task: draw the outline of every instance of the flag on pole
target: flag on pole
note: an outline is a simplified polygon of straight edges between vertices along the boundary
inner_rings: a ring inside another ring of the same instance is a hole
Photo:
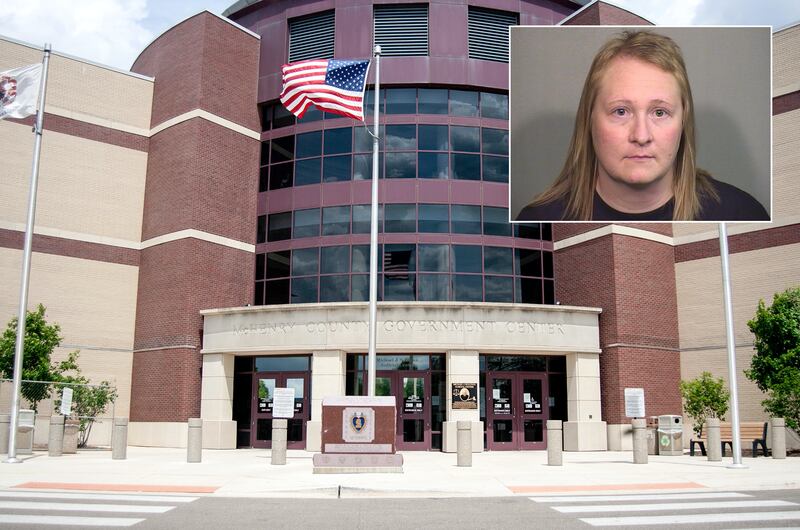
[[[39,63],[18,68],[11,70],[0,72],[0,119],[9,118],[23,118],[36,114],[42,69],[42,64]]]
[[[283,90],[280,98],[285,107],[297,117],[302,118],[309,106],[313,104],[321,110],[364,121],[363,109],[364,93],[369,61],[323,59],[297,62],[283,65]]]

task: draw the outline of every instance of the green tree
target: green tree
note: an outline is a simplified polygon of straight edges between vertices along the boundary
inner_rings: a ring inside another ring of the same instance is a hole
[[[785,418],[787,426],[795,430],[800,429],[800,286],[775,294],[772,305],[767,307],[764,301],[760,300],[755,317],[748,322],[748,327],[755,337],[754,346],[756,352],[751,361],[751,368],[744,373],[768,396],[762,403],[767,412],[774,416]]]
[[[65,372],[77,369],[78,351],[71,352],[65,360],[53,365],[51,355],[54,349],[61,344],[60,326],[56,324],[48,324],[45,318],[45,307],[40,303],[36,310],[27,312],[24,342],[24,355],[21,379],[31,381],[61,381]],[[14,370],[14,358],[18,319],[14,317],[8,324],[0,340],[0,374],[6,378],[12,378]],[[37,411],[38,402],[49,397],[53,388],[49,385],[38,383],[21,383],[20,394],[30,403],[32,408]]]
[[[65,377],[65,382],[72,383],[68,385],[64,384],[57,385],[59,391],[67,386],[73,390],[71,413],[70,417],[76,418],[79,422],[78,447],[85,447],[90,436],[92,428],[97,418],[107,411],[108,405],[114,402],[118,396],[117,389],[106,380],[96,385],[89,384],[89,380],[80,374],[76,369],[77,375]],[[56,409],[60,408],[61,402],[61,393],[55,403]]]
[[[694,421],[693,430],[699,437],[704,423],[708,417],[723,419],[728,409],[730,393],[726,388],[723,379],[714,377],[710,372],[703,372],[699,377],[690,381],[681,381],[680,389],[684,402],[684,409],[686,413]]]

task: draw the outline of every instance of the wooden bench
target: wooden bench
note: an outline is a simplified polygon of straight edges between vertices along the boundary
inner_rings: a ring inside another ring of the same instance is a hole
[[[768,426],[768,422],[740,422],[740,437],[743,443],[750,441],[752,444],[752,453],[753,457],[758,457],[758,447],[760,444],[764,456],[767,456],[768,452],[766,444],[766,439]],[[720,429],[721,453],[724,458],[726,451],[726,446],[731,447],[731,451],[733,451],[732,445],[733,441],[732,430],[732,424],[725,422],[720,422]],[[694,456],[695,445],[699,446],[702,456],[706,455],[705,443],[707,442],[707,434],[701,431],[699,438],[690,438],[690,456]]]

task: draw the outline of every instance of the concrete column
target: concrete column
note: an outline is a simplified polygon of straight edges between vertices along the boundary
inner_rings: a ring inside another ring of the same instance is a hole
[[[63,445],[64,425],[65,417],[58,414],[54,414],[50,417],[48,437],[48,455],[52,457],[62,456]]]
[[[635,464],[648,464],[647,436],[646,421],[644,418],[637,418],[632,420],[633,434],[633,455]]]
[[[189,418],[188,423],[187,452],[187,463],[199,463],[202,459],[203,420],[200,418]]]
[[[288,419],[272,419],[272,435],[271,458],[271,465],[286,465],[287,440],[287,435]]]
[[[122,460],[126,459],[127,449],[127,441],[128,421],[128,417],[116,417],[113,419],[112,438],[112,459],[117,460]]]
[[[471,446],[473,452],[483,452],[483,424],[480,420],[480,411],[477,407],[473,409],[454,409],[451,397],[451,391],[453,383],[472,383],[479,387],[479,352],[475,350],[448,350],[446,354],[446,385],[445,390],[446,416],[442,426],[443,436],[442,444],[443,452],[456,453],[458,449],[458,436],[457,421],[468,421],[472,422],[471,434],[472,438]]]
[[[786,443],[785,422],[785,418],[771,418],[770,431],[772,432],[771,439],[771,443],[772,457],[775,459],[786,459]]]
[[[471,467],[472,463],[472,444],[471,433],[472,421],[457,421],[457,467]]]
[[[200,410],[200,416],[203,420],[203,439],[206,448],[221,449],[236,449],[237,423],[232,420],[233,400],[234,354],[203,354],[202,359],[203,366],[202,371]]]
[[[10,414],[0,414],[0,454],[7,454],[8,450],[9,439],[10,419]]]
[[[600,381],[600,373],[599,354],[591,353],[568,353],[566,357],[567,375],[567,403],[568,421],[563,424],[563,430],[564,450],[569,451],[584,451],[607,450],[609,439],[605,422],[601,418]]]
[[[547,432],[547,451],[548,465],[553,466],[559,466],[563,465],[563,441],[562,420],[547,420],[546,424]]]
[[[305,405],[311,407],[310,419],[306,424],[306,451],[321,451],[322,415],[322,399],[329,396],[345,396],[346,351],[340,350],[323,350],[321,351],[313,351],[311,361],[310,402]]]
[[[720,418],[707,418],[705,424],[707,443],[706,452],[708,461],[722,461],[721,451]]]

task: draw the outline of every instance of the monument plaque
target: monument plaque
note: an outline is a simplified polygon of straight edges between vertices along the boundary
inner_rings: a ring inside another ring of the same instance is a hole
[[[453,409],[477,409],[477,383],[452,383],[452,389],[451,393]]]

